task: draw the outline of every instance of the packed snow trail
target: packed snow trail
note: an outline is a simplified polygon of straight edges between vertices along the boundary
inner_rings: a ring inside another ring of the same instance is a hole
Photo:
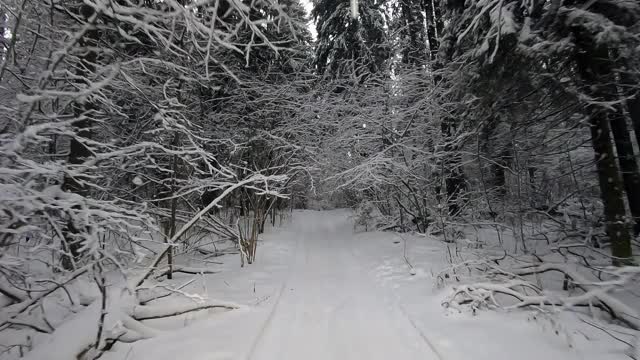
[[[273,309],[249,353],[248,360],[323,360],[378,359],[427,360],[440,358],[426,338],[418,332],[392,299],[365,271],[352,251],[353,229],[347,217],[342,212],[315,213],[313,219],[302,219],[293,224],[297,237],[293,263]]]
[[[446,266],[446,244],[436,238],[384,232],[354,232],[350,211],[345,210],[323,211],[294,211],[290,221],[262,234],[256,263],[241,268],[237,254],[223,257],[224,263],[217,265],[218,274],[198,276],[177,273],[169,283],[175,286],[193,281],[184,291],[204,297],[227,300],[246,305],[243,309],[225,312],[205,311],[144,322],[162,331],[157,337],[129,344],[119,342],[101,360],[367,360],[470,360],[510,360],[516,357],[520,360],[628,360],[623,344],[580,322],[578,314],[546,315],[534,309],[506,313],[497,311],[465,312],[442,308],[441,301],[451,289],[434,287],[438,271]],[[155,305],[186,301],[182,295],[159,299]],[[411,272],[403,256],[408,256],[415,270]]]

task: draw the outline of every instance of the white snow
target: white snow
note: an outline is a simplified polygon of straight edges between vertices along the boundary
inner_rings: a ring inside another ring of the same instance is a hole
[[[358,0],[350,0],[351,15],[354,20],[357,20],[359,17],[359,9]]]
[[[256,263],[240,269],[236,257],[226,257],[220,273],[204,276],[206,286],[196,281],[184,290],[198,293],[205,287],[209,296],[247,305],[239,309],[223,312],[191,313],[169,319],[151,320],[147,323],[163,330],[159,336],[129,344],[118,344],[101,359],[169,360],[178,359],[201,360],[231,359],[278,360],[419,359],[476,360],[525,359],[626,359],[624,346],[581,322],[575,314],[544,314],[529,310],[506,312],[478,312],[476,316],[440,306],[450,289],[435,290],[435,274],[446,265],[446,244],[429,237],[402,235],[406,240],[406,253],[412,265],[409,269],[403,255],[403,244],[391,233],[354,233],[349,211],[295,211],[291,223],[282,228],[270,229],[261,242]],[[183,283],[193,275],[176,274],[175,284]]]
[[[139,176],[135,176],[132,181],[134,185],[139,186],[140,186],[144,183],[141,177]]]

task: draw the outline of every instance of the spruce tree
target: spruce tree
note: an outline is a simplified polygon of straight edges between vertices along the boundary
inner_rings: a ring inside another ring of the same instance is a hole
[[[469,82],[460,91],[470,91],[476,99],[486,98],[491,103],[490,95],[507,96],[511,93],[523,92],[523,98],[549,91],[550,96],[561,97],[576,104],[578,111],[572,117],[584,119],[574,125],[585,124],[590,132],[607,233],[610,240],[614,265],[625,263],[631,256],[630,234],[627,227],[624,201],[625,191],[634,217],[636,212],[637,170],[626,122],[621,120],[624,111],[619,108],[619,89],[625,87],[619,70],[633,64],[638,57],[637,23],[640,18],[640,5],[636,2],[620,1],[598,2],[582,0],[562,1],[539,1],[507,0],[486,2],[475,1],[449,1],[446,15],[448,22],[445,32],[444,52],[450,54],[457,64],[455,70],[468,75]],[[539,84],[531,90],[527,93],[526,84]],[[618,163],[614,149],[614,143],[617,148]],[[453,64],[448,74],[454,74]],[[634,90],[628,90],[628,94],[634,94]],[[624,72],[634,74],[636,70]],[[622,167],[622,177],[618,164]]]
[[[318,74],[333,77],[338,77],[354,75],[360,77],[369,73],[376,73],[382,70],[389,53],[386,33],[384,28],[385,24],[381,1],[371,0],[353,0],[358,11],[351,10],[350,0],[318,0],[314,5],[312,15],[316,23],[317,35],[315,67]]]

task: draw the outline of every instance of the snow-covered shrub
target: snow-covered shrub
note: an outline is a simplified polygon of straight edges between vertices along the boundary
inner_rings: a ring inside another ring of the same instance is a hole
[[[274,57],[276,36],[281,50],[287,33],[300,28],[296,20],[280,7],[264,19],[247,15],[259,6],[263,12],[274,4],[260,1],[251,5],[230,2],[222,20],[212,2],[99,0],[51,2],[6,0],[0,7],[0,234],[0,338],[11,332],[63,340],[34,342],[32,358],[96,358],[116,341],[133,341],[155,335],[154,331],[140,322],[144,319],[169,316],[208,307],[237,308],[209,301],[166,308],[152,307],[154,299],[172,294],[172,290],[154,288],[154,278],[178,272],[193,274],[212,271],[176,265],[172,256],[179,242],[199,233],[196,226],[237,240],[237,231],[228,224],[204,218],[226,197],[244,191],[263,204],[272,204],[292,175],[305,169],[288,163],[299,159],[285,136],[275,130],[274,121],[258,129],[269,113],[272,120],[284,111],[280,105],[265,106],[265,96],[272,105],[276,87],[269,89],[259,83],[239,89],[238,94],[257,93],[263,95],[251,102],[215,93],[225,85],[229,88],[240,82],[237,73],[255,52]],[[239,125],[236,119],[224,119],[230,126],[215,123],[211,118],[219,118],[211,99],[234,98],[228,107],[236,117],[238,107],[258,106],[262,111],[253,122]],[[219,193],[206,204],[198,204],[199,194],[210,190]],[[69,336],[65,329],[81,324],[81,336]],[[240,45],[260,37],[260,50]],[[278,94],[283,101],[291,101],[293,91]],[[220,58],[233,59],[234,67],[221,64]],[[16,348],[4,354],[11,358],[20,355]],[[96,284],[94,292],[78,284]],[[272,31],[274,22],[288,30]],[[66,348],[50,350],[62,342]]]
[[[368,231],[370,229],[375,227],[375,221],[377,218],[375,214],[377,210],[375,206],[372,202],[362,201],[355,210],[354,215],[354,226],[364,228],[364,231]]]

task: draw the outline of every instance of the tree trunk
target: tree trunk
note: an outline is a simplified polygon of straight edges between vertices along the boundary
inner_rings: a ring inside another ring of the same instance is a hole
[[[617,111],[616,113],[612,113],[611,128],[613,134],[618,157],[618,161],[622,174],[622,178],[624,183],[624,187],[627,197],[631,214],[634,219],[634,234],[637,235],[640,231],[640,175],[633,148],[631,137],[622,111]]]
[[[443,168],[445,180],[445,188],[447,195],[448,214],[451,216],[457,215],[460,211],[458,200],[460,194],[464,188],[464,176],[461,166],[461,159],[457,147],[452,144],[455,134],[458,121],[451,115],[445,115],[442,121],[441,130],[445,143],[444,150],[446,154],[444,161]],[[423,6],[425,13],[427,25],[427,34],[429,42],[430,58],[434,61],[433,68],[435,73],[433,81],[437,85],[441,82],[442,76],[437,72],[443,68],[443,59],[438,59],[437,55],[440,47],[440,41],[439,37],[442,33],[444,26],[440,2],[433,0],[423,0]],[[444,57],[445,61],[449,61],[453,54],[448,52]]]
[[[5,13],[4,5],[0,5],[0,59],[4,59],[5,57],[5,52],[9,47],[10,46],[6,43],[8,39],[5,35],[6,30],[8,27],[7,21],[7,17]],[[7,61],[9,60],[5,60],[3,61]],[[14,34],[11,35],[14,36]]]
[[[628,97],[626,104],[627,108],[635,134],[637,144],[640,149],[640,83],[637,77],[632,76],[630,73],[630,65],[626,64],[627,69],[626,69],[620,73],[620,78],[623,89],[623,95]]]
[[[604,205],[604,211],[606,222],[606,231],[611,242],[611,249],[614,265],[619,265],[626,262],[622,260],[631,258],[631,249],[630,236],[625,221],[625,211],[622,190],[622,185],[614,158],[613,149],[610,139],[608,121],[601,111],[600,114],[593,114],[590,119],[590,124],[592,143],[594,150],[601,197]]]
[[[502,155],[497,161],[491,165],[492,173],[492,180],[491,184],[493,189],[500,198],[503,198],[506,194],[506,179],[505,168],[507,164]]]
[[[637,143],[640,149],[640,91],[636,91],[633,97],[627,101],[627,106],[633,126]]]
[[[488,168],[490,176],[485,184],[490,186],[491,193],[496,195],[502,199],[506,194],[506,169],[511,162],[512,153],[511,144],[502,141],[506,134],[500,131],[501,123],[498,116],[494,116],[486,121],[482,127],[480,135],[478,138],[478,157],[482,154],[488,159],[494,159],[487,165],[483,165],[483,169]]]
[[[600,190],[603,203],[607,234],[611,242],[611,251],[614,265],[621,265],[631,262],[632,252],[630,235],[625,222],[625,209],[623,197],[623,186],[615,160],[613,147],[610,136],[609,121],[615,119],[615,115],[612,111],[597,104],[587,104],[592,146],[593,146]],[[615,97],[615,92],[607,91],[604,84],[612,84],[612,74],[607,45],[597,44],[588,39],[580,38],[582,34],[578,34],[578,42],[586,53],[576,58],[581,78],[585,81],[585,88],[593,99],[607,101]]]
[[[442,129],[441,129],[446,141],[444,148],[446,155],[444,162],[445,189],[447,194],[447,198],[448,212],[449,216],[455,216],[459,214],[460,210],[459,202],[458,202],[460,193],[464,190],[464,175],[460,166],[461,162],[460,154],[457,151],[457,146],[453,146],[452,142],[454,138],[454,133],[455,129],[454,120],[448,118],[443,120]]]
[[[423,7],[425,14],[427,29],[427,36],[429,44],[430,56],[431,61],[436,60],[440,43],[439,38],[443,32],[444,25],[441,13],[440,4],[435,2],[437,0],[423,0]]]
[[[172,160],[172,172],[171,195],[171,205],[170,207],[171,215],[169,227],[169,235],[167,238],[167,242],[174,237],[176,230],[176,216],[177,208],[176,185],[176,179],[178,168],[178,156],[174,154]],[[172,280],[173,258],[173,247],[170,247],[167,252],[167,259],[168,267],[167,278]],[[173,141],[173,146],[174,150],[177,150],[180,140],[179,135],[176,131]]]
[[[91,129],[92,123],[91,119],[96,106],[88,100],[80,100],[73,105],[74,115],[79,120],[74,123],[76,137],[71,137],[67,162],[72,165],[80,165],[93,155],[92,151],[84,145],[80,139],[92,139]],[[83,229],[78,229],[71,214],[63,231],[62,247],[63,251],[61,262],[62,267],[66,270],[72,270],[81,254]],[[84,79],[88,78],[88,75],[95,71],[95,63],[97,59],[97,53],[95,49],[98,37],[98,30],[94,28],[87,31],[84,37],[80,38],[79,45],[85,49],[84,55],[81,56],[76,73],[81,82],[80,88],[86,86]],[[89,196],[89,189],[78,179],[65,175],[62,186],[63,191],[71,192],[85,197]],[[95,12],[91,6],[80,5],[80,14],[84,21],[88,21],[94,16]]]

